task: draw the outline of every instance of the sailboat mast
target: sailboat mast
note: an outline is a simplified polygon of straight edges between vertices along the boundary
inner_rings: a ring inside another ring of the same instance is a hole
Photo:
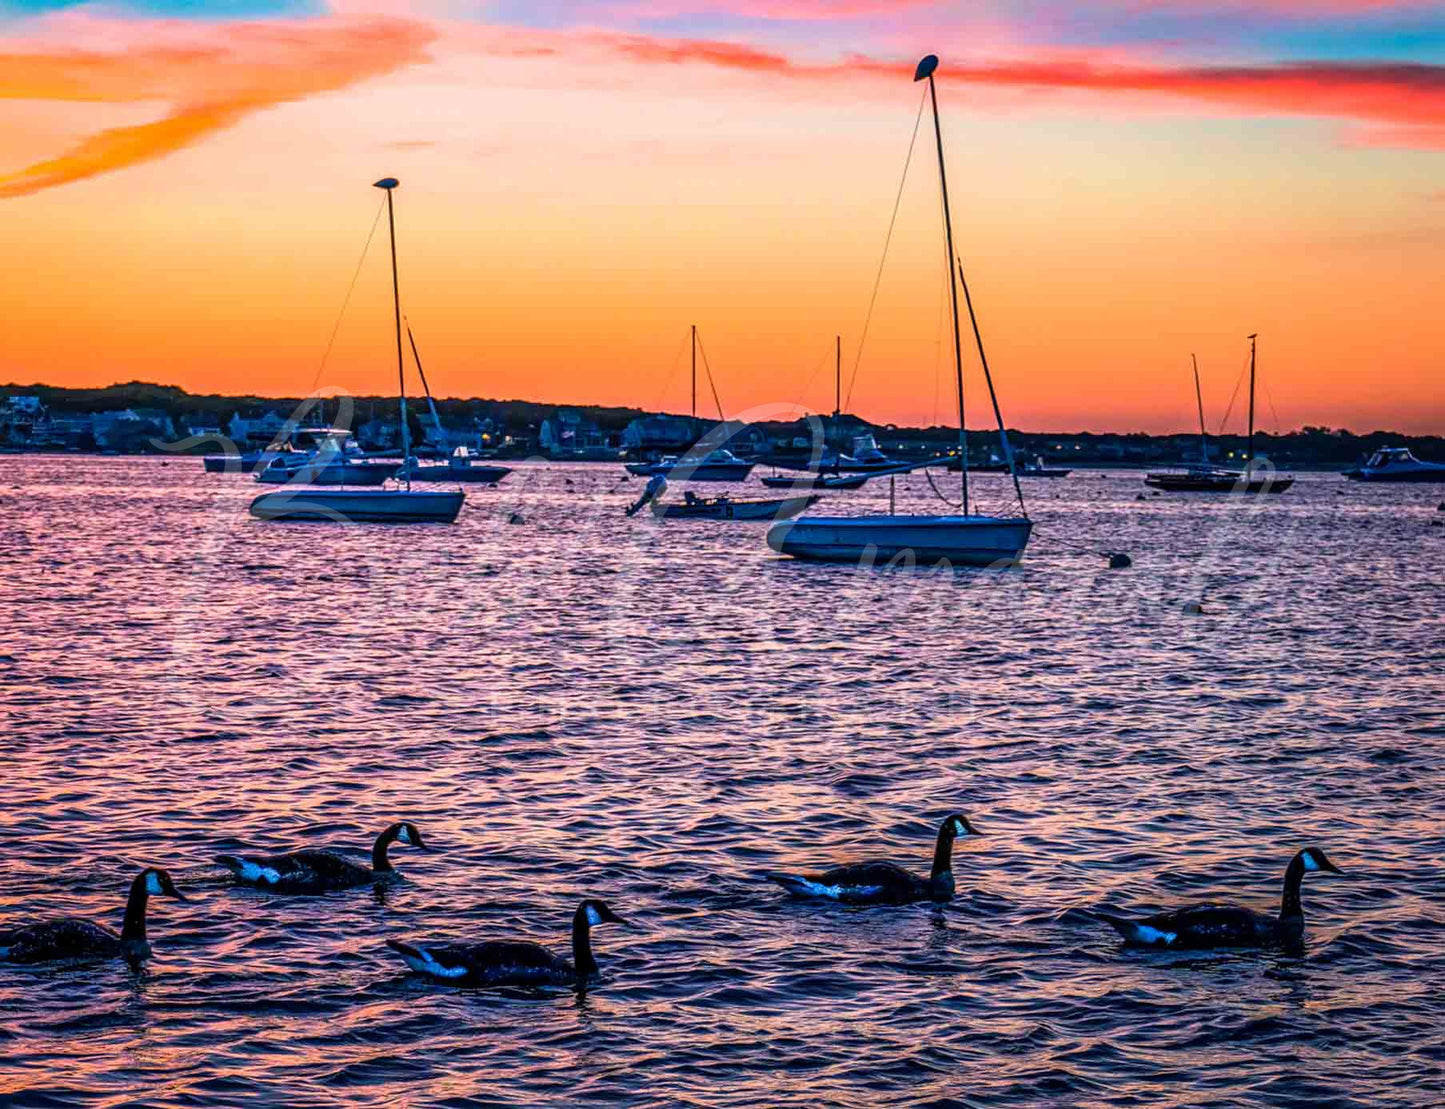
[[[933,75],[938,63],[937,56],[929,55],[919,62],[915,75],[915,81],[927,77],[934,124],[946,233],[946,265],[950,278],[950,283],[959,424],[959,447],[960,451],[962,510],[965,516],[969,515],[968,470],[963,380],[962,369],[957,282],[953,280],[954,250],[953,246],[950,207],[940,123]]]
[[[402,471],[409,489],[410,485],[409,461],[410,457],[410,440],[404,378],[404,359],[401,332],[401,316],[399,302],[399,283],[396,254],[393,197],[393,190],[400,184],[396,178],[383,178],[374,186],[386,190],[393,282],[395,331],[399,386],[399,402],[401,433],[403,453]]]
[[[1255,346],[1256,334],[1252,334],[1248,337],[1251,343],[1250,366],[1250,384],[1248,418],[1248,444],[1245,465],[1246,473],[1251,469],[1254,458],[1255,388],[1256,378],[1256,350]]]
[[[695,324],[691,326],[691,417],[696,422],[696,355],[697,349],[696,326]]]
[[[1208,465],[1207,436],[1202,401],[1202,394],[1196,356],[1191,354],[1196,391],[1201,439],[1201,463]]]
[[[836,422],[841,413],[841,334],[835,337],[836,342],[835,365],[835,402],[834,417]]]

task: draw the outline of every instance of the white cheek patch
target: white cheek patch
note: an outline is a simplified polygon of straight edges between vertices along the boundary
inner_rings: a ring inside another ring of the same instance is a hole
[[[147,875],[146,889],[148,893],[152,895],[159,895],[163,893],[163,888],[157,874],[152,872]]]
[[[406,845],[412,845],[412,840],[408,829],[404,824],[396,837],[399,842]]]
[[[586,911],[587,920],[590,925],[595,926],[602,924],[602,918],[594,906],[588,905]]]
[[[280,873],[273,868],[263,867],[256,863],[244,860],[240,872],[240,876],[247,881],[254,882],[263,882],[274,885],[280,883]]]
[[[1313,854],[1309,852],[1305,852],[1302,856],[1303,865],[1306,871],[1317,871],[1321,869]]]
[[[1137,925],[1137,942],[1168,945],[1173,943],[1177,938],[1177,933],[1163,931],[1148,925]]]

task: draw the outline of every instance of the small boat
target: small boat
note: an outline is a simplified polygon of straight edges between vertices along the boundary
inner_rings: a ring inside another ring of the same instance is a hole
[[[1021,512],[1018,518],[970,514],[967,467],[961,475],[961,515],[901,515],[890,513],[855,517],[801,517],[773,524],[766,537],[771,548],[780,553],[803,559],[864,564],[877,560],[977,566],[1017,563],[1026,547],[1033,524],[1022,511],[1023,499],[1016,475],[1013,482]],[[917,64],[914,81],[927,80],[937,148],[950,285],[961,460],[967,457],[958,291],[962,287],[981,361],[993,401],[1005,458],[1013,460],[963,270],[954,251],[944,155],[934,78],[939,59],[929,54]],[[914,466],[907,464],[889,467],[890,472],[904,472]],[[916,465],[947,464],[944,459]]]
[[[660,475],[674,481],[699,481],[740,482],[746,480],[755,464],[743,460],[724,448],[719,448],[703,453],[696,447],[681,456],[667,455],[656,461],[628,463],[625,468],[630,475],[650,477]],[[694,324],[691,328],[691,368],[692,390],[691,418],[696,425],[697,377],[696,373],[698,348],[697,329]],[[718,401],[718,416],[721,425],[726,419]]]
[[[654,463],[631,463],[626,466],[628,473],[634,476],[650,476],[661,474],[674,481],[701,481],[740,482],[746,480],[755,464],[738,458],[726,449],[720,448],[696,458],[689,454],[681,456],[666,456]]]
[[[326,522],[383,523],[454,522],[464,502],[461,492],[443,490],[413,491],[405,489],[322,488],[298,486],[258,496],[249,507],[251,515],[263,520]]]
[[[394,476],[400,467],[399,460],[372,459],[366,456],[354,438],[345,429],[323,429],[313,434],[314,446],[310,449],[293,449],[275,453],[268,464],[255,470],[253,479],[262,484],[290,484],[377,486]]]
[[[1445,483],[1445,464],[1433,463],[1416,459],[1408,448],[1398,447],[1389,447],[1376,450],[1363,465],[1343,472],[1349,480],[1368,482],[1409,483]]]
[[[490,484],[495,485],[511,473],[511,468],[487,463],[472,455],[466,446],[456,448],[444,463],[424,464],[413,458],[408,468],[408,475],[412,481],[463,482]]]
[[[1247,337],[1251,344],[1249,374],[1248,447],[1244,470],[1234,470],[1211,465],[1207,461],[1208,452],[1197,363],[1194,361],[1194,374],[1199,408],[1202,462],[1198,464],[1188,464],[1176,471],[1150,472],[1143,481],[1149,487],[1168,492],[1191,492],[1265,494],[1283,492],[1292,486],[1294,479],[1270,470],[1260,470],[1254,466],[1254,416],[1256,368],[1256,334]]]
[[[870,474],[864,473],[842,474],[804,471],[792,476],[775,474],[761,478],[762,485],[772,488],[843,490],[850,490],[862,487],[869,480]]]
[[[292,484],[280,491],[264,493],[253,500],[249,509],[251,515],[264,520],[296,520],[359,523],[364,522],[400,523],[421,522],[453,523],[460,512],[466,494],[459,490],[413,491],[403,468],[403,488],[378,489],[322,488]],[[373,185],[385,191],[390,237],[399,386],[399,403],[403,461],[411,456],[401,330],[402,323],[396,261],[393,192],[400,182],[388,176]],[[398,462],[391,473],[401,466]]]
[[[726,520],[784,520],[798,515],[820,499],[818,495],[762,500],[734,500],[724,495],[710,499],[699,498],[691,492],[686,492],[682,503],[653,502],[651,506],[654,516],[670,519],[703,519]]]
[[[282,452],[273,446],[260,450],[204,456],[203,460],[205,473],[250,473],[257,469],[267,465]]]

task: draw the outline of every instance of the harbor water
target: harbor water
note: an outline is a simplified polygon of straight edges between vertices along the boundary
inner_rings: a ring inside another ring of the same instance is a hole
[[[642,486],[615,466],[521,464],[501,487],[472,489],[456,526],[275,524],[249,518],[250,479],[203,473],[198,458],[0,457],[0,727],[0,927],[61,913],[119,925],[127,883],[141,865],[166,866],[190,901],[152,900],[148,964],[0,968],[0,1104],[18,1106],[1122,1106],[1421,1107],[1445,1104],[1445,621],[1440,614],[1441,488],[1351,485],[1337,475],[1307,474],[1278,498],[1146,497],[1139,472],[1084,472],[1025,484],[1036,531],[1022,566],[1007,571],[878,569],[802,564],[771,553],[761,525],[623,517]],[[593,933],[602,977],[589,991],[466,990],[420,980],[385,947],[386,938],[534,938],[566,954],[571,914],[582,896],[601,897],[633,925]],[[1321,846],[1345,873],[1306,878],[1304,951],[1130,952],[1090,911],[1144,912],[1210,898],[1275,909],[1287,859],[1306,844]],[[793,901],[761,874],[880,857],[926,872],[939,819],[965,811],[983,834],[955,847],[956,898],[944,907],[850,908]],[[233,886],[213,856],[327,845],[365,855],[377,831],[412,819],[435,850],[391,849],[404,880],[385,890],[285,898]],[[825,498],[828,513],[882,510],[887,481]],[[899,510],[943,509],[916,474],[898,481]],[[1006,508],[1011,487],[994,475],[974,479],[983,507]],[[1133,568],[1109,570],[1103,551],[1128,551]]]

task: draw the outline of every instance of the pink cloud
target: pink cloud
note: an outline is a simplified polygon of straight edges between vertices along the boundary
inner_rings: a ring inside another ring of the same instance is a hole
[[[97,102],[167,101],[172,109],[163,118],[149,123],[101,131],[54,157],[0,177],[0,197],[20,196],[174,153],[258,110],[345,87],[421,60],[433,32],[420,23],[388,18],[215,25],[147,24],[148,42],[135,42],[133,29],[114,25],[111,49],[78,48],[57,43],[54,25],[45,27],[37,38],[13,44],[0,58],[0,98]],[[93,22],[65,21],[71,30],[94,31]]]

